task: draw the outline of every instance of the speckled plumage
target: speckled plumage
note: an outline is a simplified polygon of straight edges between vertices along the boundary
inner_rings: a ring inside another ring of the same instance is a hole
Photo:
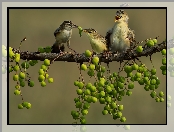
[[[129,28],[128,25],[128,20],[129,18],[126,12],[122,10],[120,10],[116,12],[115,19],[115,23],[112,29],[109,30],[106,35],[107,44],[109,45],[109,49],[113,52],[119,52],[121,53],[125,51],[130,48],[130,47],[133,43],[135,39],[135,35],[134,31]]]
[[[105,37],[104,37],[101,35],[97,33],[97,31],[91,28],[87,29],[82,30],[87,34],[87,35],[90,40],[91,48],[92,46],[93,51],[97,53],[101,53],[108,50],[108,48],[106,44],[106,40]]]
[[[64,43],[67,43],[68,48],[70,45],[70,41],[72,33],[72,28],[76,28],[79,26],[77,26],[70,21],[64,21],[60,26],[60,27],[55,30],[54,35],[56,40],[52,47],[52,53],[59,53],[61,49],[62,53],[65,49]]]

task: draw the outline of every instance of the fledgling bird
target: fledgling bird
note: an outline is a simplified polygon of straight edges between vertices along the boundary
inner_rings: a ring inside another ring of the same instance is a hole
[[[64,43],[67,43],[68,48],[72,50],[70,47],[70,40],[72,33],[72,29],[74,28],[78,28],[78,26],[74,24],[70,21],[64,21],[60,26],[60,27],[55,30],[54,35],[56,40],[52,47],[52,53],[57,53],[64,52],[65,50],[65,48]]]
[[[128,50],[126,49],[130,49],[130,46],[132,46],[134,41],[135,41],[135,35],[134,30],[131,30],[128,26],[128,20],[129,18],[127,13],[123,10],[119,10],[116,12],[115,19],[115,23],[112,29],[109,30],[106,35],[107,45],[109,45],[110,50],[113,52],[117,52],[122,53]]]
[[[95,29],[90,28],[88,29],[83,29],[83,33],[84,31],[87,35],[90,41],[91,46],[93,51],[97,53],[102,53],[108,50],[108,48],[105,37],[104,37],[98,33]]]

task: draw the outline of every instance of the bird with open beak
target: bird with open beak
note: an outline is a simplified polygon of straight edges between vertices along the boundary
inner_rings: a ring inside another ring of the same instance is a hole
[[[117,52],[121,53],[127,51],[127,49],[129,49],[135,39],[135,35],[133,30],[131,30],[128,26],[128,20],[129,18],[127,13],[123,10],[118,10],[116,13],[114,21],[115,22],[113,28],[108,31],[105,38],[106,38],[107,42],[107,46],[108,44],[110,49],[112,52]]]

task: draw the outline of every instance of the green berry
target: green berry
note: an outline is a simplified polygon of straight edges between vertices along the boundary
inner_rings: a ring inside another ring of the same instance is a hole
[[[121,117],[120,120],[122,122],[126,122],[126,118],[125,117]]]
[[[87,57],[91,57],[92,53],[88,50],[85,51],[85,56]]]
[[[88,89],[87,88],[84,92],[85,95],[90,95],[91,93],[92,92]]]
[[[13,67],[11,66],[9,66],[9,72],[12,72],[13,71]]]
[[[31,103],[28,103],[26,107],[28,109],[32,108],[31,107]]]
[[[90,107],[90,105],[87,101],[83,106],[84,109],[89,109]]]
[[[162,70],[166,70],[166,66],[164,65],[165,66],[161,66],[160,69]],[[169,71],[171,67],[169,65]],[[172,70],[173,70],[173,69],[172,68]]]
[[[23,107],[27,107],[28,103],[29,102],[23,102],[22,105]]]
[[[41,82],[45,80],[45,76],[43,75],[39,75],[38,79],[40,83]]]
[[[117,113],[117,117],[120,118],[122,117],[122,112],[118,111]]]
[[[15,95],[20,95],[21,91],[16,89],[14,92]]]
[[[144,88],[146,91],[149,91],[149,85],[145,85]]]
[[[166,65],[166,58],[163,58],[162,60],[162,64],[165,65]]]
[[[121,90],[122,89],[124,88],[124,84],[120,82],[118,82],[118,86]]]
[[[50,60],[46,59],[44,61],[44,65],[47,66],[51,65],[50,64]]]
[[[151,69],[151,74],[154,75],[156,74],[156,69],[152,68],[154,69]]]
[[[41,84],[42,87],[45,87],[46,86],[46,82],[44,81],[42,81]]]
[[[19,104],[18,107],[18,109],[23,109],[23,108],[22,104]]]
[[[153,78],[150,82],[151,85],[155,85],[156,84],[156,80],[154,79]]]
[[[21,65],[24,70],[25,68],[28,69],[29,67],[29,66],[28,62],[23,62]]]
[[[44,53],[45,51],[46,50],[42,47],[39,47],[38,50],[40,53]]]
[[[154,91],[152,91],[150,95],[153,99],[156,95],[156,92]]]
[[[25,74],[26,73],[20,72],[19,76],[21,79],[25,79]]]
[[[106,86],[106,92],[109,93],[113,90],[112,89],[110,86]]]
[[[136,78],[140,78],[141,77],[141,73],[137,72],[135,75]]]
[[[82,95],[83,93],[82,89],[77,89],[76,91],[78,95]]]
[[[86,85],[86,89],[90,89],[92,85],[93,84],[89,83]]]
[[[81,90],[84,86],[84,83],[83,82],[80,82],[79,81],[78,86]]]
[[[96,87],[95,86],[91,86],[90,89],[91,92],[96,92]]]
[[[49,78],[48,81],[48,83],[53,83],[53,78]]]
[[[160,98],[160,102],[164,102],[164,98]]]
[[[161,51],[162,55],[166,55],[166,49],[164,49]]]
[[[138,79],[138,83],[141,85],[144,85],[144,81],[145,80],[141,79],[139,81]]]
[[[148,40],[146,44],[147,44],[148,47],[154,46],[154,44],[153,40]]]
[[[82,102],[76,102],[76,108],[81,108],[82,106]]]
[[[87,73],[88,75],[92,77],[93,75],[94,77],[94,73],[95,74],[93,70],[89,70]]]
[[[112,100],[112,98],[108,96],[105,97],[106,102],[110,103]]]
[[[106,70],[106,69],[103,65],[101,68],[101,72],[103,72],[103,74]]]
[[[126,95],[128,96],[132,95],[132,92],[129,90],[127,90]]]
[[[15,57],[15,62],[19,63],[20,59],[20,57]]]
[[[14,71],[18,71],[20,69],[18,65],[14,66],[13,69]]]
[[[90,64],[89,68],[90,70],[94,70],[95,69],[95,65],[94,64]]]
[[[164,96],[164,94],[161,90],[161,92],[159,92],[159,96],[162,97]]]
[[[25,87],[25,82],[24,81],[20,81],[20,85],[21,87]]]
[[[33,87],[34,85],[34,81],[30,81],[29,84],[30,87]]]
[[[78,86],[79,81],[75,81],[74,84],[76,86]]]
[[[123,105],[119,105],[118,108],[119,111],[123,111]]]
[[[156,102],[160,102],[160,98],[156,97],[155,101],[156,99]]]
[[[18,75],[14,75],[13,78],[14,81],[18,81],[19,77]]]
[[[47,70],[47,66],[46,65],[42,65],[41,68],[42,69],[45,71]]]
[[[137,52],[141,53],[143,50],[142,46],[138,46],[136,50]]]
[[[117,104],[114,102],[111,103],[111,108],[115,109],[116,107],[117,109]]]
[[[99,58],[97,57],[93,57],[92,62],[93,64],[98,65],[99,61]]]
[[[88,114],[88,110],[86,109],[82,109],[81,111],[82,115],[87,115]]]
[[[97,102],[97,98],[96,97],[92,97],[92,102],[95,103]]]
[[[87,70],[87,66],[84,64],[81,65],[81,70],[87,71],[85,70]]]
[[[166,75],[166,70],[163,70],[162,73],[164,75]]]
[[[44,75],[44,73],[45,73],[43,69],[39,69],[39,75]]]
[[[105,92],[103,91],[100,92],[100,97],[104,97],[105,96]]]
[[[138,65],[134,63],[132,66],[133,71],[134,70],[138,70],[139,66]]]
[[[100,104],[105,104],[105,99],[104,98],[100,98],[99,100]]]
[[[108,114],[108,111],[107,110],[103,110],[102,113],[104,115]]]
[[[134,84],[132,82],[128,84],[128,89],[133,89],[134,88]]]
[[[16,85],[15,87],[16,89],[20,89],[20,85]]]
[[[153,39],[154,44],[157,44],[157,39]]]

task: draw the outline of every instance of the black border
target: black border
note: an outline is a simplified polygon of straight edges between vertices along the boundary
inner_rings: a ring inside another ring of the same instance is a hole
[[[167,41],[167,7],[7,7],[7,69],[9,66],[9,55],[8,57],[9,53],[9,10],[12,9],[166,9],[166,43]],[[74,125],[72,124],[9,124],[9,73],[7,73],[7,125]],[[82,124],[85,125],[167,125],[167,71],[166,73],[166,124]],[[83,125],[81,124],[73,124],[76,125]],[[166,65],[166,71],[167,69],[167,63]],[[167,50],[167,45],[166,47],[166,52]],[[167,56],[166,54],[166,58],[167,60]]]

